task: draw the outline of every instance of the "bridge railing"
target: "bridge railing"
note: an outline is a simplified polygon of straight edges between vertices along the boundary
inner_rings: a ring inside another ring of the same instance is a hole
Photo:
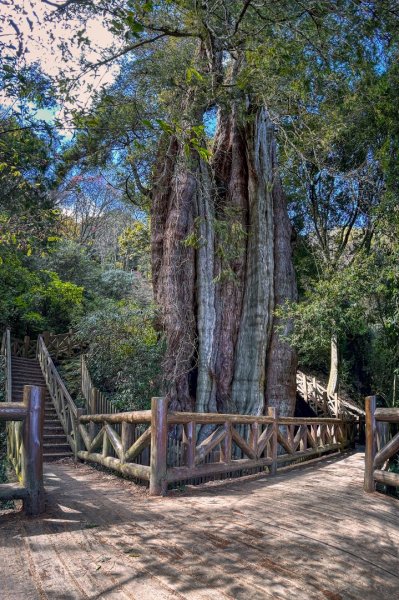
[[[76,340],[76,336],[71,329],[69,332],[61,334],[53,334],[48,332],[44,332],[38,337],[42,337],[51,356],[57,359],[63,357],[70,357],[78,353],[82,348],[82,344]],[[23,339],[11,337],[11,353],[15,356],[25,358],[36,358],[38,339],[25,335]]]
[[[383,468],[387,461],[399,452],[399,432],[392,436],[390,432],[389,424],[399,424],[399,408],[376,408],[376,396],[371,396],[366,398],[366,444],[364,488],[366,492],[375,492],[376,482],[394,487],[399,487],[399,473],[389,472]]]
[[[45,394],[44,388],[33,386],[24,386],[23,403],[11,402],[0,402],[0,421],[7,421],[7,445],[8,457],[16,471],[20,484],[0,484],[0,500],[22,499],[25,512],[30,515],[37,515],[44,511],[43,460],[43,437]]]
[[[37,343],[37,358],[39,362],[49,391],[59,419],[61,423],[68,441],[75,455],[77,451],[77,440],[78,434],[77,429],[79,416],[84,412],[83,409],[78,408],[70,395],[55,366],[51,356],[42,336],[39,336]]]
[[[81,459],[95,462],[122,473],[150,482],[150,494],[155,495],[164,494],[169,484],[175,485],[185,481],[193,483],[235,473],[246,475],[267,468],[272,475],[282,466],[336,451],[343,450],[353,443],[353,421],[331,418],[279,418],[275,409],[270,409],[267,416],[238,415],[226,414],[169,412],[167,400],[163,398],[152,398],[151,411],[141,411],[110,414],[80,415],[78,431],[80,437],[77,455]],[[149,450],[150,459],[147,464],[139,464],[143,453]],[[115,425],[121,425],[121,435],[116,430]]]
[[[365,411],[353,402],[341,396],[337,393],[333,394],[329,394],[326,388],[321,385],[316,379],[298,370],[296,376],[297,390],[306,402],[308,403],[318,416],[351,418],[364,419]]]

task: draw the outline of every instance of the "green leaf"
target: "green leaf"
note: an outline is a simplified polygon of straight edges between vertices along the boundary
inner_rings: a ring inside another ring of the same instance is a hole
[[[193,78],[197,79],[197,81],[203,81],[203,76],[193,67],[189,67],[186,71],[186,82],[190,84]]]

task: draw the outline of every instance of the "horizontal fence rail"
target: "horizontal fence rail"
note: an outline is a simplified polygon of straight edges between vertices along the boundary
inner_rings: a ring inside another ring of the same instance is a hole
[[[24,386],[23,403],[0,403],[0,421],[7,421],[7,445],[8,457],[13,465],[19,480],[21,484],[0,484],[0,500],[22,499],[25,513],[31,515],[38,515],[44,511],[43,459],[43,433],[44,423],[45,389],[37,386]]]
[[[163,495],[169,485],[207,480],[228,474],[239,473],[243,474],[266,469],[273,475],[281,466],[336,451],[342,451],[353,443],[354,422],[333,418],[279,418],[276,409],[269,409],[268,416],[236,415],[229,414],[168,412],[168,401],[164,398],[152,398],[151,410],[109,414],[92,414],[80,416],[77,430],[79,435],[77,455],[81,459],[95,462],[124,474],[150,482],[150,494]],[[146,453],[148,462],[142,459]],[[115,428],[120,425],[120,434]]]
[[[366,444],[364,488],[366,492],[374,492],[377,483],[399,488],[399,473],[390,472],[385,468],[389,460],[399,452],[399,432],[393,435],[390,426],[399,424],[399,408],[376,408],[376,396],[371,396],[366,399]]]

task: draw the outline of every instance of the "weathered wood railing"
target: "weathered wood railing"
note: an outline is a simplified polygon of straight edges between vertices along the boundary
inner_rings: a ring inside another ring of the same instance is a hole
[[[364,419],[365,412],[362,408],[358,407],[355,403],[344,398],[337,393],[333,394],[329,394],[326,389],[317,381],[315,377],[311,377],[300,371],[297,371],[296,379],[298,392],[314,411],[318,416],[342,418],[351,418]]]
[[[150,494],[157,495],[165,493],[168,485],[199,478],[210,478],[239,471],[243,473],[267,467],[272,475],[282,465],[302,459],[320,456],[329,452],[343,450],[353,442],[352,430],[353,422],[330,418],[279,418],[275,409],[270,409],[268,416],[258,416],[225,414],[168,412],[167,400],[163,398],[152,398],[151,411],[142,411],[111,414],[82,415],[79,419],[80,446],[77,452],[78,458],[95,462],[125,474],[150,482]],[[179,466],[168,461],[168,445],[177,436],[181,438]],[[150,465],[138,464],[138,458],[150,446]],[[116,431],[114,425],[121,424],[121,436]],[[205,462],[209,454],[213,457],[211,462]],[[117,456],[109,456],[112,448]]]
[[[37,344],[37,357],[39,362],[54,405],[68,441],[75,455],[78,447],[76,442],[78,435],[77,429],[78,425],[78,418],[84,411],[76,406],[57,370],[46,346],[43,337],[39,336]]]
[[[48,332],[44,332],[40,335],[44,340],[50,355],[57,359],[63,357],[71,357],[80,351],[82,347],[81,343],[77,341],[74,333],[72,330],[64,334],[53,334]],[[11,338],[11,352],[14,356],[26,358],[35,358],[37,353],[37,347],[38,339],[32,338],[30,336],[26,336],[22,339],[16,338]]]
[[[5,366],[5,394],[7,402],[12,402],[12,368],[11,357],[12,353],[11,346],[11,336],[10,329],[7,328],[4,333],[3,336],[1,349],[1,353],[4,358]]]
[[[389,459],[399,452],[399,432],[394,435],[391,439],[387,440],[387,424],[399,424],[399,408],[376,408],[376,396],[371,396],[366,399],[366,441],[365,468],[364,489],[368,492],[375,492],[376,482],[394,487],[399,487],[399,473],[389,472],[383,468]]]
[[[14,467],[21,484],[0,484],[0,500],[22,499],[25,512],[30,515],[37,515],[44,511],[43,460],[43,435],[45,396],[44,388],[33,386],[24,386],[23,403],[11,402],[0,403],[0,421],[8,421],[7,433],[8,437],[7,444],[8,456]]]
[[[118,410],[108,399],[103,392],[102,392],[93,384],[88,367],[85,355],[81,355],[81,390],[86,403],[87,412],[93,414],[113,414],[118,412]]]

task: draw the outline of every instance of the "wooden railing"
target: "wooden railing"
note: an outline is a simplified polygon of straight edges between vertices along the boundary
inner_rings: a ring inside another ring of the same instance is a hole
[[[389,424],[399,424],[399,408],[376,408],[376,396],[371,396],[366,399],[366,441],[365,468],[364,489],[368,492],[375,492],[376,482],[394,487],[399,487],[399,473],[390,472],[383,469],[387,461],[399,452],[399,431],[393,437],[389,435]]]
[[[12,353],[11,348],[11,338],[10,329],[7,328],[4,333],[3,336],[1,349],[1,353],[4,358],[5,364],[5,393],[7,402],[12,402],[12,370],[11,357]]]
[[[365,412],[362,408],[358,407],[354,402],[344,398],[337,393],[332,395],[327,392],[327,389],[318,382],[315,377],[311,377],[300,371],[297,371],[296,379],[298,392],[314,411],[318,416],[331,417],[357,418],[358,420],[364,418]]]
[[[240,473],[267,468],[272,475],[280,466],[332,452],[343,450],[353,443],[352,421],[330,418],[279,418],[275,409],[270,409],[268,416],[233,415],[229,414],[169,412],[166,398],[152,398],[151,411],[141,411],[112,414],[94,414],[80,416],[78,457],[84,460],[92,461],[125,474],[150,482],[150,494],[155,495],[165,494],[168,485],[200,478],[213,478],[225,474]],[[170,454],[168,450],[176,435],[180,436],[180,455],[176,464],[170,464]],[[139,464],[139,457],[150,446],[150,460],[148,465]],[[121,425],[121,436],[115,429],[116,423]],[[211,454],[213,462],[206,462]],[[111,449],[116,456],[110,456]]]
[[[113,414],[118,412],[118,410],[108,399],[103,392],[102,392],[93,384],[88,367],[85,355],[81,355],[81,390],[86,403],[87,412],[93,414]]]
[[[30,515],[36,515],[44,512],[43,457],[43,429],[44,423],[45,389],[40,387],[32,386],[24,386],[23,403],[11,402],[0,403],[0,421],[8,421],[7,433],[8,437],[7,444],[8,456],[14,467],[21,484],[0,484],[0,500],[22,499],[25,512]]]
[[[76,442],[78,435],[77,430],[79,417],[84,411],[76,406],[57,370],[46,346],[43,337],[39,336],[37,344],[37,358],[39,362],[49,391],[58,416],[62,425],[68,441],[75,455],[78,447]]]
[[[52,334],[48,332],[45,332],[38,336],[43,338],[50,355],[57,359],[64,357],[70,357],[78,353],[82,348],[81,343],[76,340],[76,337],[72,330],[64,334]],[[14,356],[26,358],[35,358],[37,353],[37,347],[38,339],[32,338],[30,336],[26,336],[22,339],[16,338],[11,338],[11,352]]]

